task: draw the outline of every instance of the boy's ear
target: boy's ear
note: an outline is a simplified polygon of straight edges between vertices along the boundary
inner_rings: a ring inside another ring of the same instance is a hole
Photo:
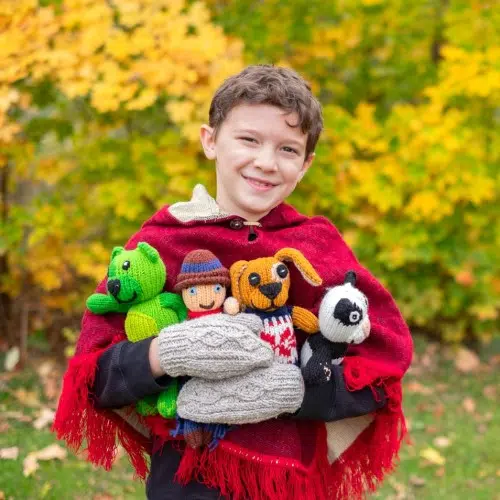
[[[303,165],[299,174],[298,181],[296,182],[300,182],[307,171],[310,167],[313,161],[315,156],[315,152],[311,152],[308,156],[304,161]]]
[[[216,159],[215,148],[215,129],[205,124],[201,126],[200,133],[200,139],[205,155],[207,159],[212,160]]]

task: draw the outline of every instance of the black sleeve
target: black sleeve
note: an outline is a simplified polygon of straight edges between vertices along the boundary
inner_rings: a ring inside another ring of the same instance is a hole
[[[294,416],[294,418],[301,419],[308,419],[326,421],[333,421],[362,415],[370,413],[384,406],[386,401],[385,395],[382,389],[377,389],[379,397],[376,400],[370,388],[366,388],[356,391],[350,391],[346,388],[343,375],[343,365],[332,365],[332,376],[329,382],[318,385],[306,385],[305,395],[301,408]]]
[[[99,357],[95,379],[92,392],[94,403],[97,408],[120,408],[136,402],[146,396],[160,392],[166,388],[171,380],[168,374],[156,379],[152,376],[149,360],[149,349],[153,336],[144,340],[137,342],[122,341],[110,347]]]

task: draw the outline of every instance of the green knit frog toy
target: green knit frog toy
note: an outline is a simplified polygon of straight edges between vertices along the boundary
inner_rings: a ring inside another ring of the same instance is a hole
[[[157,334],[165,327],[185,320],[187,316],[187,309],[180,295],[163,291],[167,276],[166,267],[157,250],[145,242],[139,242],[135,250],[126,250],[122,247],[115,247],[112,252],[111,260],[108,271],[107,294],[96,293],[89,297],[86,304],[89,310],[97,315],[112,312],[126,313],[125,330],[128,340],[136,342]],[[136,406],[137,411],[143,415],[153,415],[158,413],[167,418],[175,417],[178,388],[175,378],[169,387],[159,395],[150,396],[138,402]]]

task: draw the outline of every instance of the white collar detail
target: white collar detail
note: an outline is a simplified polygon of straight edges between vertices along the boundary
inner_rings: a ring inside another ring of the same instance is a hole
[[[185,223],[193,221],[201,221],[216,220],[228,217],[232,214],[223,211],[218,205],[216,201],[208,192],[202,184],[198,184],[194,187],[191,200],[186,202],[178,202],[171,205],[167,210],[170,214],[181,222]]]

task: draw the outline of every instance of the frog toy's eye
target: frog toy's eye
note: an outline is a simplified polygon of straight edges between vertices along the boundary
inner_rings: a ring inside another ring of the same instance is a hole
[[[188,292],[190,296],[195,296],[197,293],[197,287],[190,287],[188,291]]]
[[[222,286],[221,284],[215,284],[213,290],[214,288],[215,293],[219,293],[221,292],[223,287]]]
[[[130,261],[126,260],[128,261],[125,261],[122,265],[122,269],[126,271],[130,268]]]

